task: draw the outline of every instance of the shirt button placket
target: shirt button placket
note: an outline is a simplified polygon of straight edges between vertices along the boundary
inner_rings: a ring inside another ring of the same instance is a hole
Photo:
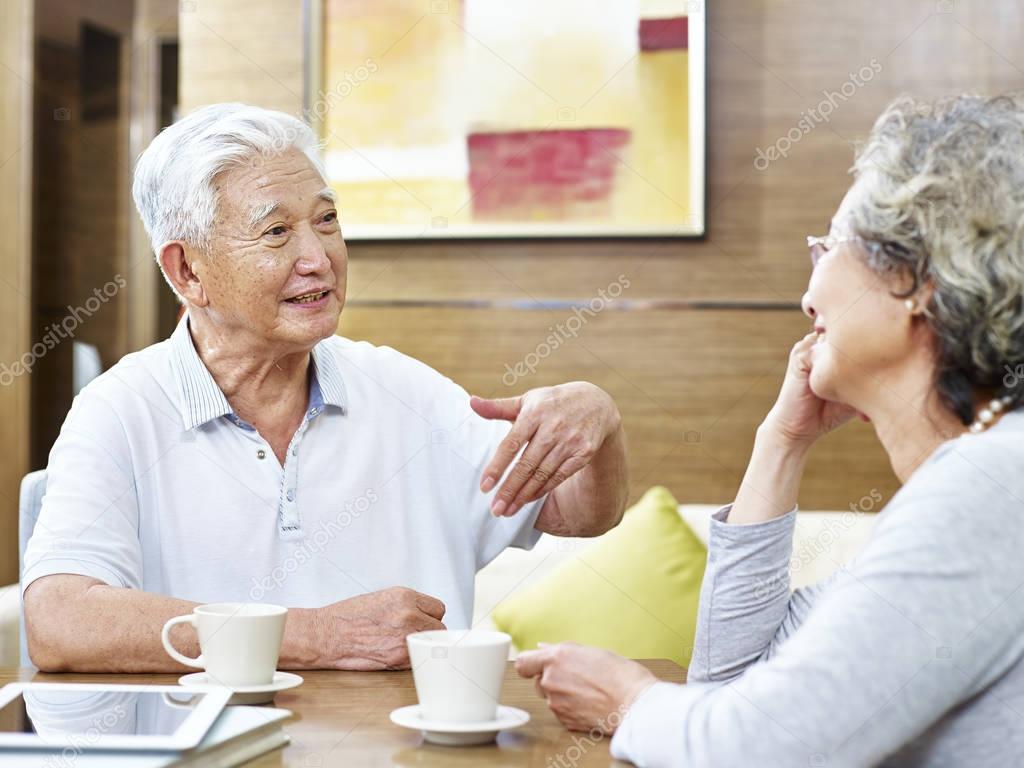
[[[301,535],[300,527],[301,525],[296,503],[297,491],[297,449],[308,422],[304,421],[293,438],[293,442],[285,456],[283,481],[285,490],[281,525],[291,535]]]

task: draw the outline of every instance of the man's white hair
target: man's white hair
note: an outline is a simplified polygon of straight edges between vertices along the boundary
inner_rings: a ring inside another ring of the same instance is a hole
[[[317,138],[309,126],[299,119],[285,113],[239,103],[221,103],[203,107],[163,130],[140,156],[134,170],[133,197],[159,263],[160,249],[169,241],[180,240],[202,250],[208,250],[218,202],[213,183],[216,176],[229,167],[255,155],[275,156],[293,148],[303,152],[322,176],[326,178]]]

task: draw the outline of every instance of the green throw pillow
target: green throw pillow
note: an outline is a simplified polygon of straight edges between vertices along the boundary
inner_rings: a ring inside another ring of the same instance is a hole
[[[520,650],[533,649],[540,642],[572,641],[602,647],[632,658],[668,658],[686,667],[691,659],[700,589],[707,558],[706,548],[678,513],[677,502],[666,488],[654,486],[626,513],[621,524],[557,567],[541,581],[512,595],[497,606],[491,616],[497,628],[509,634]]]

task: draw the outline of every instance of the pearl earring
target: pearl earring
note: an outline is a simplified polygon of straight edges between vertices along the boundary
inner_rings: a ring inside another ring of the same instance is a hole
[[[909,298],[905,300],[904,304],[906,308],[909,312],[914,312],[917,308],[916,302],[912,299]]]

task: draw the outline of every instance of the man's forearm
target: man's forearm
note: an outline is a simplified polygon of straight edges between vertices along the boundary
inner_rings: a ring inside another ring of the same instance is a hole
[[[165,673],[189,671],[168,656],[161,642],[161,627],[172,617],[190,613],[197,603],[135,590],[110,586],[89,577],[69,575],[55,575],[41,578],[30,586],[25,595],[26,633],[32,660],[41,670],[49,672]],[[310,644],[313,637],[310,609],[291,609],[288,614],[279,665],[283,668],[307,668],[316,665],[317,657]],[[198,641],[194,629],[179,625],[171,631],[172,644],[183,654],[194,657],[199,654]]]

